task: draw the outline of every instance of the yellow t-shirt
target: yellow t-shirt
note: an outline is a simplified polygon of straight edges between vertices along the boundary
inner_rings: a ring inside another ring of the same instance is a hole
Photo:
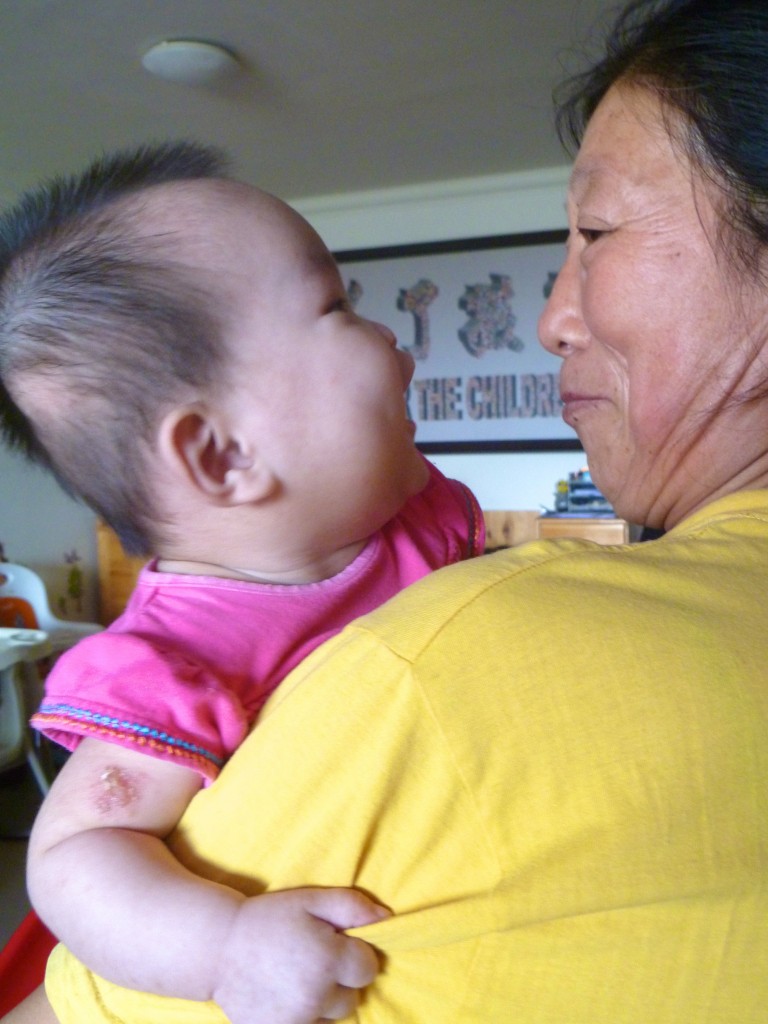
[[[356,932],[381,950],[385,966],[357,1013],[363,1024],[765,1024],[768,1013],[768,490],[723,498],[653,543],[610,548],[581,541],[539,542],[437,572],[319,648],[274,694],[252,734],[212,787],[193,800],[171,844],[192,869],[250,893],[309,884],[359,886],[396,911],[392,919]],[[213,1024],[226,1018],[213,1006],[130,993],[99,980],[59,948],[49,965],[48,994],[63,1024],[92,1022]]]

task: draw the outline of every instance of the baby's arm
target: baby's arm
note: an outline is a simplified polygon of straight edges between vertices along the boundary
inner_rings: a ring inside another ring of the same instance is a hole
[[[215,1000],[233,1022],[287,1024],[346,1016],[355,1008],[356,990],[370,983],[380,969],[374,952],[365,942],[344,935],[341,930],[380,921],[387,914],[361,893],[344,889],[298,889],[247,898],[237,891],[190,873],[172,856],[163,842],[200,786],[199,776],[189,769],[96,740],[84,740],[62,769],[40,811],[30,841],[28,882],[32,904],[48,926],[92,971],[122,986],[193,1000]]]

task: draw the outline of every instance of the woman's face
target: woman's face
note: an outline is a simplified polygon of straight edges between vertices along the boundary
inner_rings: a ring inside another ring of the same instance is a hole
[[[768,486],[768,400],[747,403],[739,400],[768,377],[766,334],[768,303],[758,282],[728,265],[727,252],[719,246],[715,188],[701,179],[668,137],[658,100],[647,90],[615,85],[606,95],[590,121],[572,173],[568,197],[569,233],[567,256],[539,325],[543,346],[563,358],[560,383],[564,419],[575,428],[584,445],[595,482],[625,519],[667,528],[713,498],[745,487]]]

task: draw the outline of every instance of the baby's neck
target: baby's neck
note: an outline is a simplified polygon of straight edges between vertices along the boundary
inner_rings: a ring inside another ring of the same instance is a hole
[[[366,539],[341,549],[295,564],[265,569],[242,565],[225,564],[215,561],[207,561],[177,557],[159,557],[156,566],[157,571],[167,573],[210,576],[277,585],[299,585],[322,581],[338,574],[352,562],[367,544]]]

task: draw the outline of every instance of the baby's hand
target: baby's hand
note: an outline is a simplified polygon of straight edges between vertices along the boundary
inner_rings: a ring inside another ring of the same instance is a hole
[[[380,968],[375,950],[362,940],[344,935],[342,930],[374,923],[389,916],[389,912],[356,890],[308,888],[267,893],[243,902],[221,954],[218,976],[220,980],[212,996],[233,1024],[311,1024],[319,1020],[339,1020],[355,1012],[360,990],[372,982]]]

